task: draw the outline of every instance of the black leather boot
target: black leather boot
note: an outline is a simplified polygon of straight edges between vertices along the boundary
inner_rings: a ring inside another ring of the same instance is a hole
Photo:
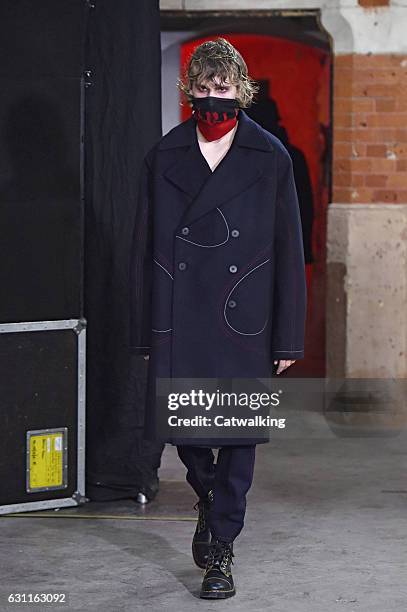
[[[198,510],[198,520],[192,543],[192,550],[193,558],[197,566],[204,569],[206,566],[211,539],[211,535],[209,523],[209,517],[210,505],[213,499],[213,494],[210,490],[206,498],[201,499],[195,504],[194,508]]]
[[[236,592],[233,579],[231,572],[232,557],[234,556],[233,549],[233,543],[224,542],[218,539],[212,539],[209,551],[207,564],[200,593],[200,598],[215,599],[222,599],[234,596]]]

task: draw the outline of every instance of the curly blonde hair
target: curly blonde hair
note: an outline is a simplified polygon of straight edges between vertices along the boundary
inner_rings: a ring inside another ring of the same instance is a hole
[[[177,86],[185,95],[190,104],[193,98],[192,87],[194,83],[198,86],[204,82],[210,80],[214,81],[214,77],[220,77],[222,84],[229,78],[229,83],[237,87],[236,98],[241,108],[247,108],[252,104],[253,96],[259,91],[259,85],[248,76],[247,66],[243,58],[236,48],[224,38],[220,37],[213,40],[206,41],[195,48],[186,65],[182,77],[177,80]]]

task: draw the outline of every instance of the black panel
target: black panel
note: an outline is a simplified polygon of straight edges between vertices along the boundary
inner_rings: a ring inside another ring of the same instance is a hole
[[[12,322],[79,318],[82,314],[82,255],[83,229],[81,191],[81,80],[54,77],[37,79],[3,79],[0,84],[0,165],[2,172],[0,179],[0,284],[2,296],[0,303],[0,322]]]
[[[85,0],[0,0],[0,75],[9,75],[15,77],[25,77],[47,75],[77,77],[81,75],[81,66],[83,49],[82,44],[85,26],[84,12],[87,5]]]
[[[1,459],[0,464],[0,505],[71,497],[76,490],[77,472],[77,399],[78,336],[71,330],[60,330],[56,331],[44,331],[5,333],[0,334],[0,386],[2,426],[0,430]],[[26,431],[31,430],[68,427],[68,488],[46,492],[26,493]]]

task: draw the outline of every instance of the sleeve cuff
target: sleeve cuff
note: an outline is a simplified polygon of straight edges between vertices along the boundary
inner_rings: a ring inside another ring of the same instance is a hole
[[[280,351],[274,350],[271,353],[271,355],[273,360],[278,360],[282,359],[287,360],[292,360],[303,359],[304,357],[304,349],[300,349],[302,350],[289,351],[291,350],[278,350]]]
[[[151,347],[147,346],[130,346],[129,349],[132,354],[139,355],[149,355]]]

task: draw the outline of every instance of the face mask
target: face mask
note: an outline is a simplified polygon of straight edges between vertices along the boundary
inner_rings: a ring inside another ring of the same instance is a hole
[[[210,141],[218,139],[231,130],[237,124],[237,117],[239,110],[239,104],[237,99],[225,98],[210,96],[204,97],[195,97],[192,99],[193,105],[193,115],[197,122],[199,129],[206,139]]]

